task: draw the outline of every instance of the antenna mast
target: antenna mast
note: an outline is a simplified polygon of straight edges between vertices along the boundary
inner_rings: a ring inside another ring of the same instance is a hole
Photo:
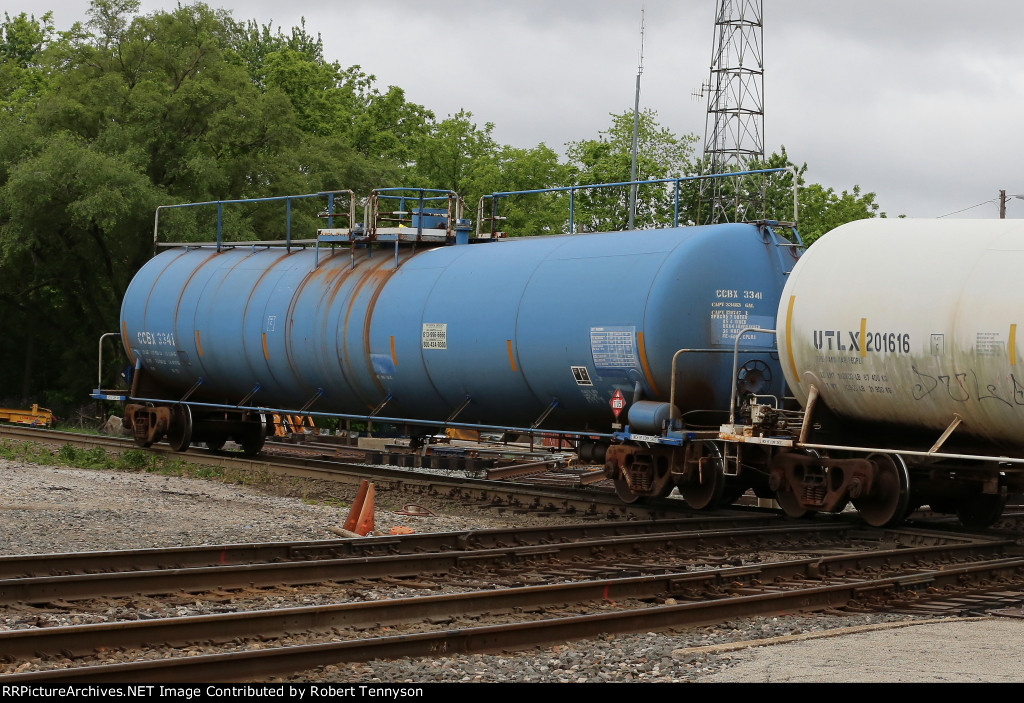
[[[762,0],[717,0],[714,43],[708,84],[701,87],[708,97],[702,170],[706,175],[747,170],[752,161],[764,161],[763,56]],[[709,214],[708,222],[739,221],[761,217],[764,205],[764,181],[759,178],[756,185],[749,182],[740,183],[735,179],[716,178],[701,182],[701,208]]]
[[[642,7],[640,32],[641,36],[640,53],[636,83],[631,154],[631,168],[630,181],[637,181],[637,163],[639,116],[639,107],[641,76],[643,68],[644,37],[645,31],[645,8]],[[637,186],[634,182],[630,187],[628,220],[627,229],[632,230],[634,226],[636,208]]]

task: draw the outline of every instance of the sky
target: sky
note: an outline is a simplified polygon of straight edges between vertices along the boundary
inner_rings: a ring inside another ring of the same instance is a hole
[[[765,148],[770,153],[784,146],[793,162],[808,164],[806,179],[842,191],[859,184],[889,216],[997,218],[999,190],[1023,197],[1008,199],[1007,218],[1024,218],[1024,175],[1016,160],[1024,155],[1024,4],[1009,0],[901,0],[763,0]],[[229,10],[235,18],[288,29],[305,19],[307,31],[322,36],[326,58],[346,66],[357,64],[377,78],[377,87],[401,86],[409,100],[431,109],[440,120],[465,108],[478,124],[493,122],[496,141],[518,147],[549,146],[563,153],[566,142],[594,138],[611,124],[610,114],[632,110],[640,50],[641,10],[646,18],[640,107],[656,110],[659,123],[676,134],[704,135],[707,103],[692,96],[708,80],[714,36],[716,0],[376,0],[286,3],[279,0],[209,0],[207,4]],[[88,0],[0,0],[0,10],[10,14],[52,11],[58,30],[85,19]],[[141,0],[143,14],[177,6],[172,0]]]

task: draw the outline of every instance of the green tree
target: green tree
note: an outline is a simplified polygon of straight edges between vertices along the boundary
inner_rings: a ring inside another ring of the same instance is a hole
[[[33,155],[16,164],[0,191],[0,268],[5,282],[0,286],[0,300],[7,326],[20,319],[26,323],[15,330],[24,351],[20,392],[24,398],[32,394],[34,381],[49,389],[80,389],[87,370],[95,364],[94,351],[98,331],[116,330],[116,314],[123,291],[140,263],[139,232],[145,232],[161,196],[145,176],[143,166],[129,157],[109,154],[68,132],[48,136]],[[75,393],[65,390],[50,396],[50,400],[71,401]]]
[[[493,139],[494,124],[486,123],[481,127],[472,121],[472,112],[461,111],[454,115],[435,123],[415,141],[412,153],[413,162],[406,172],[406,179],[411,185],[454,191],[464,199],[467,209],[466,216],[484,220],[480,223],[482,231],[503,231],[513,236],[563,232],[568,214],[567,199],[554,195],[519,195],[500,198],[496,208],[492,198],[480,203],[481,197],[492,193],[556,187],[565,184],[569,178],[569,169],[558,161],[558,154],[543,144],[528,150],[499,144]],[[494,220],[495,214],[502,219]]]
[[[412,154],[415,163],[409,173],[422,186],[455,191],[465,197],[481,194],[475,192],[476,171],[480,169],[483,162],[494,158],[498,147],[492,136],[493,123],[487,123],[481,128],[472,122],[472,112],[461,111],[456,114],[433,124],[415,142]]]
[[[30,100],[18,98],[19,110],[0,111],[0,310],[8,326],[17,325],[13,338],[0,343],[7,358],[25,361],[0,368],[0,383],[27,398],[44,389],[58,390],[61,399],[83,398],[83,380],[94,376],[96,334],[116,328],[120,298],[131,275],[151,253],[153,211],[158,204],[296,192],[313,179],[301,159],[304,135],[283,92],[259,90],[243,67],[225,60],[230,27],[225,15],[200,4],[138,17],[134,0],[95,0],[89,22],[53,40],[45,23],[7,22],[1,67],[36,71],[43,76]],[[233,216],[226,224],[238,237],[281,238],[284,207],[279,205],[274,217],[250,213]],[[212,227],[199,233],[195,219],[181,218],[184,235],[212,239]],[[307,228],[316,227],[315,213],[305,213]],[[6,107],[14,104],[8,91]]]
[[[0,112],[15,114],[33,104],[48,84],[49,74],[39,63],[39,55],[55,35],[51,12],[47,12],[38,19],[23,12],[13,18],[5,11],[3,21],[0,25]]]
[[[287,32],[234,21],[228,13],[199,3],[141,15],[138,0],[92,0],[86,22],[55,36],[50,15],[7,17],[0,27],[0,226],[0,308],[6,320],[34,321],[0,343],[0,351],[25,360],[17,376],[23,397],[45,388],[59,388],[62,398],[82,397],[81,380],[94,376],[94,340],[99,331],[116,328],[120,298],[131,275],[152,253],[152,223],[155,206],[184,202],[242,199],[350,188],[365,193],[370,187],[389,184],[410,159],[411,143],[428,128],[431,112],[407,101],[401,88],[376,89],[374,76],[324,60],[321,39],[310,35],[303,25]],[[283,239],[285,204],[277,203],[224,207],[223,232],[226,239]],[[160,217],[162,238],[177,241],[212,240],[216,210],[165,210]],[[296,201],[291,213],[292,231],[312,233],[320,224],[321,201]],[[0,368],[0,384],[13,389],[11,372]],[[42,354],[50,363],[32,364]]]
[[[577,184],[614,183],[629,182],[632,156],[633,114],[628,111],[612,115],[612,125],[595,139],[572,142],[567,145],[567,153]],[[637,169],[637,180],[651,180],[682,177],[694,174],[693,147],[698,138],[694,135],[677,136],[657,123],[655,111],[648,109],[639,114]],[[589,231],[620,230],[628,225],[629,187],[616,187],[578,192],[576,199],[576,226]],[[671,225],[674,209],[674,194],[671,188],[661,185],[647,185],[638,188],[635,224],[637,228],[663,227]]]
[[[245,68],[254,84],[265,94],[279,93],[286,97],[296,116],[296,124],[302,133],[301,144],[294,149],[300,161],[316,164],[330,163],[336,182],[320,188],[344,186],[363,192],[395,181],[399,168],[411,159],[411,144],[426,132],[434,114],[422,106],[407,101],[403,90],[395,85],[382,92],[375,86],[375,76],[364,73],[358,65],[344,69],[336,62],[324,59],[321,37],[312,38],[306,31],[304,23],[287,34],[250,22],[244,25],[234,24],[228,60]],[[306,167],[308,173],[316,173],[314,168]]]
[[[827,232],[843,224],[857,220],[877,217],[886,218],[886,212],[880,212],[873,192],[863,193],[858,185],[854,185],[851,191],[844,190],[837,194],[832,188],[816,184],[810,184],[800,190],[799,231],[805,243],[810,244]]]
[[[492,157],[478,164],[474,170],[475,191],[482,195],[494,193],[522,191],[563,187],[571,183],[571,169],[565,164],[560,163],[557,153],[543,143],[534,148],[524,149],[507,146],[501,147]],[[474,216],[484,219],[481,225],[484,231],[503,231],[509,236],[527,236],[566,233],[569,211],[569,198],[565,192],[541,193],[530,193],[500,197],[495,205],[491,197],[479,204],[483,211]],[[501,220],[489,220],[495,213]],[[474,202],[479,203],[479,196]]]
[[[806,163],[799,166],[791,162],[784,146],[777,152],[772,154],[763,163],[755,164],[756,168],[790,168],[796,171],[798,179],[798,206],[797,223],[801,239],[809,245],[826,232],[848,222],[861,219],[886,216],[875,201],[876,195],[871,192],[863,193],[859,185],[854,185],[850,191],[844,190],[838,193],[833,188],[814,183],[807,183],[805,178],[808,168]],[[788,221],[793,219],[792,175],[788,173],[765,177],[762,182],[764,189],[767,215],[775,219]]]
[[[266,87],[267,81],[268,63],[272,54],[288,50],[301,55],[305,61],[315,64],[326,63],[323,52],[322,40],[319,34],[314,38],[306,30],[305,20],[303,17],[299,27],[293,27],[287,35],[279,28],[275,31],[270,24],[261,25],[253,20],[242,22],[228,21],[231,36],[229,60],[245,67],[256,85]]]

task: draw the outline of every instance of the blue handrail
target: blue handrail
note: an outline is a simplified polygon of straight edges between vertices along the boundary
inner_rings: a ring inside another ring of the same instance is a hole
[[[286,236],[285,240],[286,246],[290,251],[291,241],[291,204],[293,200],[323,197],[327,198],[329,218],[329,227],[333,222],[333,216],[342,215],[346,213],[335,213],[333,209],[335,194],[349,193],[351,199],[349,217],[354,217],[354,193],[349,190],[335,190],[309,194],[209,201],[158,206],[155,215],[153,237],[154,253],[158,246],[159,217],[161,210],[216,205],[217,209],[216,234],[216,241],[217,251],[221,250],[222,240],[223,206],[227,204],[240,204],[266,202],[285,201]]]
[[[680,186],[685,182],[708,179],[767,174],[781,172],[789,172],[793,174],[793,192],[794,202],[793,223],[797,222],[798,208],[797,197],[798,181],[796,169],[792,167],[775,168],[682,177],[583,185],[577,185],[525,190],[497,192],[482,196],[478,204],[477,233],[479,237],[481,224],[484,219],[484,202],[488,199],[492,199],[491,218],[497,218],[497,204],[500,198],[516,195],[569,192],[569,234],[575,233],[574,211],[576,191],[604,188],[654,184],[674,184],[674,200],[673,227],[679,227],[679,200]]]

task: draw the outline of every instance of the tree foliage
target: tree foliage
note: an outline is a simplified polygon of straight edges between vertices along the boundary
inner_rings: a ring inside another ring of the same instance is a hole
[[[498,143],[491,123],[478,124],[466,109],[439,120],[427,107],[410,102],[401,86],[382,87],[358,65],[345,67],[325,57],[322,41],[302,24],[287,30],[236,19],[201,2],[142,15],[139,0],[92,0],[86,22],[57,33],[51,13],[4,15],[0,27],[0,314],[6,333],[0,337],[0,378],[5,402],[40,402],[56,407],[81,404],[96,372],[95,345],[99,333],[116,329],[121,297],[132,275],[152,253],[154,211],[158,205],[280,196],[348,188],[364,198],[373,187],[408,186],[454,190],[466,200],[466,216],[514,236],[566,232],[570,223],[567,193],[505,195],[492,199],[489,194],[629,180],[633,113],[612,114],[609,129],[567,145],[566,160],[545,144],[523,148]],[[638,173],[640,179],[676,178],[697,173],[693,135],[677,136],[659,124],[654,111],[640,114]],[[873,193],[840,191],[809,183],[803,186],[801,222],[809,239],[847,220],[878,215]],[[580,230],[614,230],[626,227],[629,188],[574,191],[574,220]],[[277,202],[224,208],[222,229],[228,239],[281,239],[284,234],[284,204]],[[214,232],[214,210],[161,210],[161,237],[176,241],[210,241]],[[677,205],[671,188],[655,185],[639,188],[637,227],[663,227],[672,224]],[[307,236],[319,225],[322,202],[295,201],[291,229]],[[683,189],[678,205],[682,223],[698,221],[695,189]],[[782,202],[789,190],[769,187],[766,199]],[[766,160],[771,164],[790,164],[784,150]]]
[[[486,123],[481,127],[472,121],[472,113],[463,110],[440,121],[430,123],[427,128],[413,143],[410,163],[405,175],[406,182],[416,186],[455,191],[465,200],[468,217],[481,217],[484,231],[503,231],[512,236],[519,236],[563,232],[568,213],[567,204],[556,196],[516,195],[498,198],[497,206],[491,197],[481,204],[481,197],[496,193],[552,188],[563,185],[570,176],[570,169],[559,162],[557,153],[542,143],[531,149],[522,149],[498,144],[493,137],[494,124]]]
[[[784,146],[779,151],[768,157],[763,163],[755,164],[755,168],[788,168],[796,173],[798,184],[798,202],[797,223],[801,238],[805,244],[810,244],[827,232],[847,222],[876,217],[887,217],[876,202],[874,192],[863,193],[857,184],[850,191],[844,190],[837,194],[833,188],[806,181],[807,163],[797,166],[789,158]],[[792,175],[788,173],[766,179],[764,194],[766,210],[770,217],[774,212],[777,219],[792,220],[793,206]]]
[[[120,298],[133,272],[151,255],[153,212],[161,204],[274,196],[348,187],[363,191],[402,168],[410,135],[423,130],[430,111],[406,101],[401,89],[376,90],[373,77],[324,60],[321,43],[299,27],[289,33],[237,23],[225,12],[198,3],[141,16],[137,0],[93,0],[85,23],[57,36],[49,16],[6,18],[0,30],[0,300],[6,321],[33,320],[24,333],[0,341],[7,363],[0,371],[4,388],[51,403],[84,398],[83,380],[94,376],[95,340],[100,331],[116,329]],[[225,236],[244,239],[278,239],[284,236],[284,205],[276,204],[226,211]],[[165,217],[171,239],[212,239],[211,218],[173,210]],[[318,204],[299,202],[292,215],[293,228],[309,232],[318,225]],[[40,348],[48,351],[48,364],[35,363]]]
[[[886,217],[886,212],[880,212],[873,193],[863,193],[858,185],[854,185],[851,191],[844,190],[837,194],[832,188],[816,184],[809,184],[800,191],[800,233],[804,242],[810,244],[827,232],[847,222],[876,217]]]
[[[576,184],[619,183],[630,181],[632,160],[633,114],[629,111],[612,115],[612,125],[595,139],[577,141],[569,143],[567,153]],[[647,109],[639,114],[636,181],[684,177],[693,173],[693,146],[698,138],[694,135],[677,136],[657,123],[655,111]],[[625,229],[628,223],[629,201],[629,188],[617,187],[581,191],[578,196],[577,224],[585,231],[605,231]],[[675,209],[675,194],[669,186],[651,184],[638,187],[634,225],[639,229],[669,226],[673,221]]]
[[[542,143],[530,150],[503,146],[489,159],[482,162],[476,172],[476,193],[482,195],[564,187],[571,181],[571,170],[567,165],[560,163],[556,152]],[[479,216],[488,229],[505,232],[510,236],[526,236],[563,233],[567,231],[569,208],[568,197],[563,193],[554,192],[541,194],[520,194],[486,199],[481,203]],[[504,219],[497,220],[491,219],[496,215]]]
[[[0,112],[8,116],[18,116],[31,105],[47,87],[49,74],[39,63],[39,55],[54,36],[54,26],[52,22],[52,13],[48,12],[38,19],[23,12],[13,18],[5,12],[3,21],[0,25]]]

